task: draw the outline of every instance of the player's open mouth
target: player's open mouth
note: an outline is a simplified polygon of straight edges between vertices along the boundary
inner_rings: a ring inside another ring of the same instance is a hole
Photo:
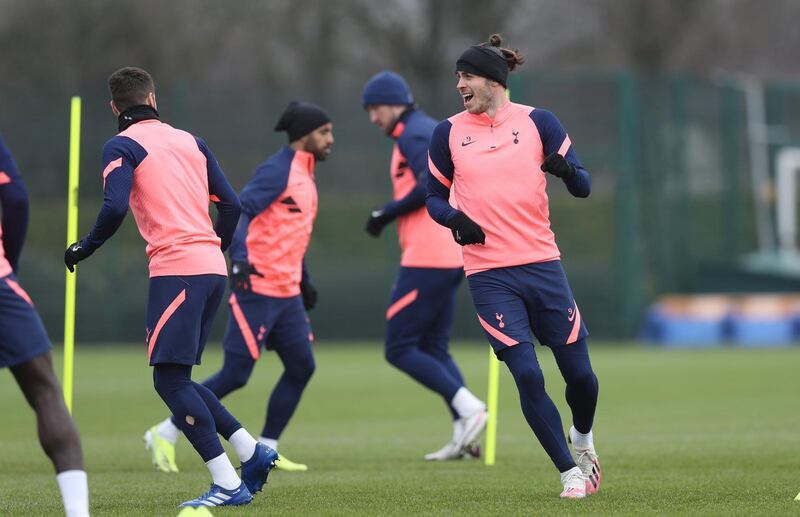
[[[466,94],[462,94],[463,101],[465,105],[466,105],[472,100],[474,96],[473,94],[465,93]]]

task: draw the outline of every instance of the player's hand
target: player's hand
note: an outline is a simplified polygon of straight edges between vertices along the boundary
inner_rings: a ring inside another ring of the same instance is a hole
[[[301,282],[300,286],[303,303],[304,307],[307,311],[312,309],[316,306],[318,298],[318,292],[311,282]]]
[[[541,170],[565,180],[571,178],[575,173],[575,167],[562,156],[556,152],[554,152],[547,156],[541,166]]]
[[[82,241],[80,242],[76,242],[67,247],[64,256],[64,261],[66,266],[70,272],[74,272],[74,269],[77,264],[92,254],[93,250],[91,251],[84,246]]]
[[[366,225],[365,229],[367,233],[374,237],[378,238],[385,227],[392,222],[393,218],[386,214],[383,209],[374,209],[371,213]]]
[[[451,230],[455,241],[462,246],[476,244],[485,244],[485,234],[479,225],[470,219],[467,215],[462,212],[457,212],[448,220],[448,226]]]
[[[243,291],[250,291],[252,287],[251,285],[250,276],[253,275],[260,277],[264,277],[251,263],[240,261],[235,261],[232,263],[231,270],[230,281],[231,289],[238,292]]]

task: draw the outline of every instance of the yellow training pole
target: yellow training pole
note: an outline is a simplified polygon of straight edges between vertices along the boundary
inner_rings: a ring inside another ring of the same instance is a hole
[[[70,143],[68,193],[67,234],[66,247],[77,241],[79,172],[81,115],[81,98],[74,95],[71,100]],[[66,275],[65,304],[63,392],[67,408],[72,414],[75,315],[76,283],[77,268],[74,274],[65,269]]]
[[[489,361],[487,405],[488,419],[486,431],[485,462],[485,466],[493,466],[495,463],[498,408],[499,380],[499,361],[496,357],[494,350],[490,347],[489,351],[490,355]]]
[[[490,354],[488,376],[487,410],[488,414],[488,420],[486,430],[485,461],[485,466],[491,466],[495,465],[496,451],[497,423],[498,413],[499,377],[499,361],[490,345]],[[506,96],[510,101],[510,90],[506,88]]]

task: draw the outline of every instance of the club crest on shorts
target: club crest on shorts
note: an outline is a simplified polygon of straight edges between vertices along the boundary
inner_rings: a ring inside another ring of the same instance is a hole
[[[499,328],[503,328],[505,327],[505,323],[503,321],[504,315],[500,313],[496,313],[496,319],[497,319],[499,323],[498,326]]]

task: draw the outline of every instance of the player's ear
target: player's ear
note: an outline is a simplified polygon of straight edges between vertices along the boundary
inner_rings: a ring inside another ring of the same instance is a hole
[[[110,106],[113,114],[118,117],[121,113],[121,112],[117,107],[113,100],[110,101]]]
[[[150,92],[147,97],[146,103],[153,108],[157,110],[157,104],[155,94],[154,92]]]

